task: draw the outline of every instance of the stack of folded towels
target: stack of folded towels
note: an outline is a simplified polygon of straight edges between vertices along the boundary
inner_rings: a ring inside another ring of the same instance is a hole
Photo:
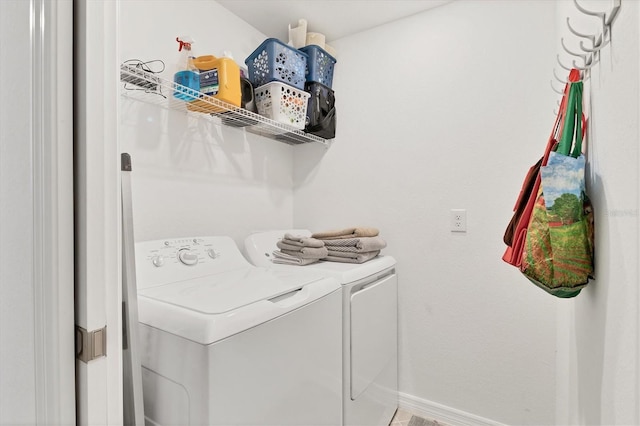
[[[323,242],[328,254],[321,260],[349,263],[363,263],[376,257],[380,252],[380,250],[386,247],[386,243],[379,235],[379,229],[368,227],[355,227],[339,230],[314,233],[310,238]]]
[[[323,241],[309,237],[294,235],[289,233],[285,233],[284,237],[276,243],[279,249],[273,252],[274,257],[271,262],[275,263],[301,265],[306,265],[314,263],[328,256],[328,251]]]

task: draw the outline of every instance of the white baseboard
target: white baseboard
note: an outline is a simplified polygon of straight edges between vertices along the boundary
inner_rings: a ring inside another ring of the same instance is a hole
[[[415,396],[400,392],[399,395],[399,408],[429,420],[434,420],[452,426],[506,426],[504,424],[469,413],[437,403],[416,397]]]

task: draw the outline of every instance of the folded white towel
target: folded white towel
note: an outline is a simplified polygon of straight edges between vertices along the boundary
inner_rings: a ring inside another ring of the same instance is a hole
[[[291,256],[287,254],[280,251],[273,251],[273,256],[272,262],[277,264],[281,264],[298,265],[302,266],[318,262],[319,259],[304,259],[297,256]]]

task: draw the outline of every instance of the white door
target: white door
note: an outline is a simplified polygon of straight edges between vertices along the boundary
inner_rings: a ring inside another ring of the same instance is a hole
[[[95,346],[98,357],[89,361],[76,360],[77,405],[78,425],[115,425],[123,423],[122,378],[122,319],[121,264],[120,161],[117,133],[119,78],[117,51],[117,23],[118,1],[112,0],[74,1],[75,26],[74,31],[75,63],[75,146],[76,296],[76,326],[88,332],[106,330],[104,347]],[[99,356],[105,348],[107,356]]]
[[[0,424],[75,425],[74,345],[73,168],[73,101],[72,90],[73,0],[1,0],[0,6],[0,170]]]

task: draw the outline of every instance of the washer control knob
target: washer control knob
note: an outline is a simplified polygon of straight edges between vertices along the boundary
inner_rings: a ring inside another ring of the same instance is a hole
[[[198,263],[198,259],[197,254],[192,253],[189,249],[183,249],[178,252],[178,259],[184,264],[190,266],[194,265]]]
[[[209,257],[213,259],[217,258],[218,255],[213,248],[209,248],[211,249],[207,249],[207,253]]]
[[[164,265],[165,261],[164,257],[161,255],[154,255],[151,260],[152,260],[153,265],[157,267],[160,267]]]

